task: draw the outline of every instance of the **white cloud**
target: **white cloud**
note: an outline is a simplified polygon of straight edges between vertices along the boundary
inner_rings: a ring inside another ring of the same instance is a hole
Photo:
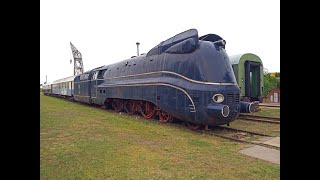
[[[73,66],[70,62],[71,54],[70,41],[79,49],[83,57],[85,71],[99,66],[114,63],[129,58],[136,53],[136,41],[140,42],[140,53],[145,53],[160,42],[176,34],[191,28],[197,28],[199,36],[211,33],[218,34],[227,41],[226,49],[229,55],[244,53],[254,53],[262,59],[264,67],[271,71],[280,71],[280,2],[276,0],[255,1],[255,0],[195,1],[186,0],[178,1],[165,0],[159,1],[144,1],[140,0],[130,1],[119,0],[113,1],[93,0],[89,1],[69,0],[41,0],[40,9],[40,81],[45,82],[45,75],[48,75],[48,82],[68,76],[73,75]]]

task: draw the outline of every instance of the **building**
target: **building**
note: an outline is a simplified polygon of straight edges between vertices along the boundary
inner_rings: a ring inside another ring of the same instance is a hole
[[[263,102],[268,103],[280,103],[280,82],[277,87],[270,91],[266,97],[265,96]]]

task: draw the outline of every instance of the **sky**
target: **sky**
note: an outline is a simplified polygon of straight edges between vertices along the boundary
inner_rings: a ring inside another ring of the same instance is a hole
[[[161,42],[181,32],[194,28],[198,30],[199,37],[210,33],[220,35],[226,42],[226,51],[229,56],[238,54],[251,53],[258,55],[262,60],[264,68],[271,72],[280,72],[280,0],[198,0],[133,0],[118,0],[114,1],[98,0],[40,0],[40,83],[47,81],[49,82],[73,75],[73,64],[69,63],[72,56],[70,42],[81,52],[85,71],[104,65],[112,64],[129,58],[137,54],[136,42],[140,42],[139,53],[146,53]]]

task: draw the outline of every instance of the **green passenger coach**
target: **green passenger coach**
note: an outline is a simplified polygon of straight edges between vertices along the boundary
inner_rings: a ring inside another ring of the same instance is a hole
[[[261,60],[257,55],[250,53],[244,53],[246,54],[241,54],[230,56],[229,56],[236,79],[238,84],[241,91],[240,98],[243,101],[258,101],[262,102],[263,100],[262,94],[263,88],[263,64]]]

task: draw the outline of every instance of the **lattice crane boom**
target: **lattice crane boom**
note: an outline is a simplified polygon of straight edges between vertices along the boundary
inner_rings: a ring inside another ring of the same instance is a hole
[[[76,75],[80,74],[84,72],[84,68],[82,59],[82,55],[78,49],[70,42],[70,44],[74,60],[74,75]]]

